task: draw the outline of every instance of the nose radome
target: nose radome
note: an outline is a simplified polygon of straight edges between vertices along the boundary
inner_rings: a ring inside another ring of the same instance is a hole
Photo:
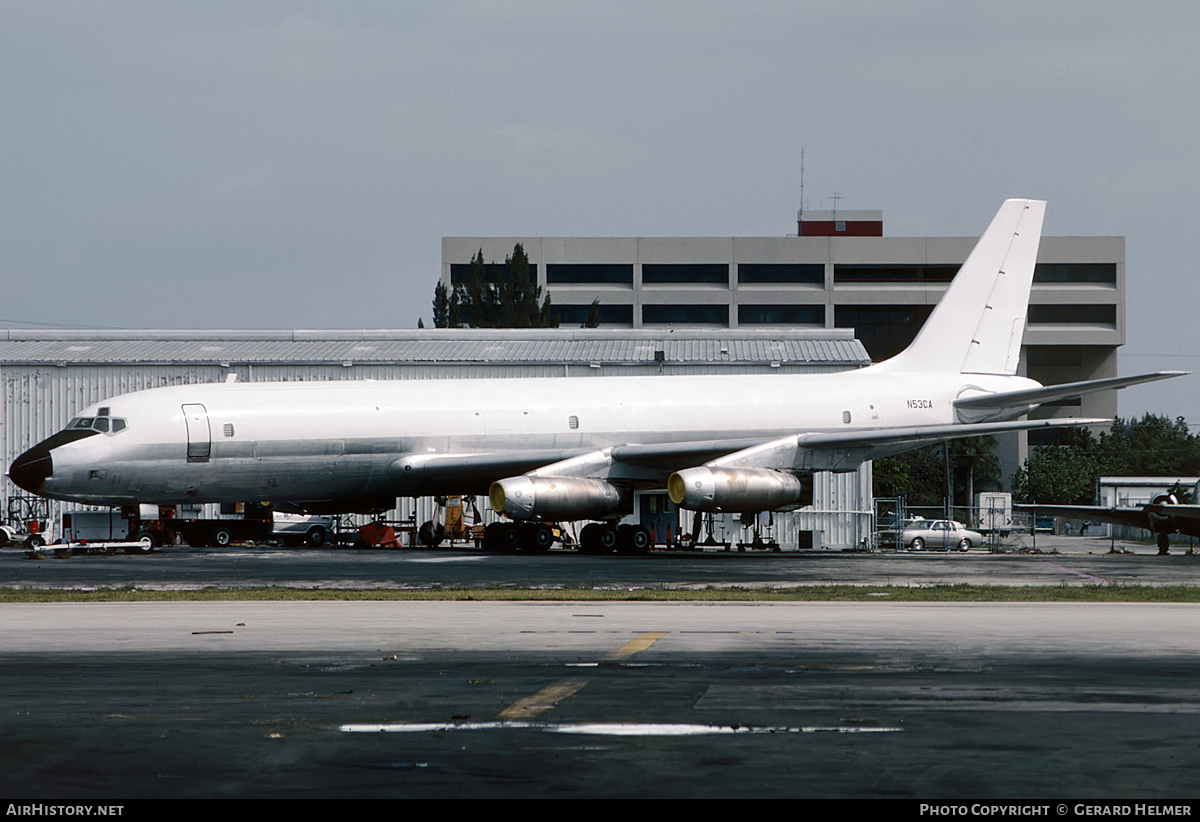
[[[41,494],[46,478],[52,475],[53,465],[50,449],[40,445],[22,453],[11,465],[7,474],[13,482],[23,489],[34,494]]]

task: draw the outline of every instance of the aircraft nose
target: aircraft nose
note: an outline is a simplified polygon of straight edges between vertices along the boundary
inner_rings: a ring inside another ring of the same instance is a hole
[[[41,444],[21,454],[11,465],[8,474],[13,482],[23,489],[34,494],[41,494],[46,480],[53,473],[53,463],[50,449]]]

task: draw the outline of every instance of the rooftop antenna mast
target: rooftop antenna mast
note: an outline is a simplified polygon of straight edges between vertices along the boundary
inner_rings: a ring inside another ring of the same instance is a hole
[[[806,204],[805,197],[805,148],[802,146],[800,154],[800,202],[797,214],[797,236],[803,236],[803,216]]]
[[[800,156],[800,204],[797,219],[802,220],[803,213],[806,205],[805,198],[805,149],[802,145]]]

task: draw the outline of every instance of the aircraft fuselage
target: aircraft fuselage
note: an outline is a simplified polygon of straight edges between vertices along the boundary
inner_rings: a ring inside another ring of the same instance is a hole
[[[674,376],[199,384],[152,389],[120,396],[83,409],[67,429],[78,438],[56,444],[49,439],[15,461],[9,475],[24,488],[56,499],[107,505],[219,502],[294,502],[330,506],[369,499],[389,508],[396,496],[485,492],[493,476],[442,477],[435,485],[419,471],[404,470],[423,455],[527,454],[529,467],[619,444],[655,444],[725,439],[764,440],[801,430],[815,432],[955,423],[953,400],[964,393],[1015,390],[1038,385],[1021,377],[932,373],[894,373],[875,365],[858,371],[807,375]],[[104,418],[123,421],[121,431],[116,424],[88,422]]]

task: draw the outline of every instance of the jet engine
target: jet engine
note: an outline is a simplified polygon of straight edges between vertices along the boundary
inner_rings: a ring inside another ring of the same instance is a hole
[[[600,519],[618,511],[622,503],[622,493],[616,486],[599,479],[575,477],[524,475],[495,481],[490,488],[489,499],[494,510],[517,520],[567,520]]]
[[[708,512],[754,512],[791,509],[811,505],[813,500],[812,477],[808,474],[797,475],[773,469],[745,468],[712,468],[703,466],[676,471],[668,479],[668,493],[672,501],[685,509]]]

